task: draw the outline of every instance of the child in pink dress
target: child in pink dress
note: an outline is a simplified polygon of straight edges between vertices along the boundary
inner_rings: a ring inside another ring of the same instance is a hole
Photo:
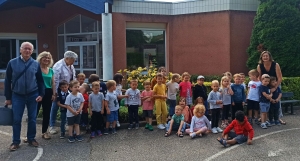
[[[180,93],[180,97],[184,97],[186,100],[186,104],[190,107],[192,104],[192,85],[190,81],[190,74],[186,72],[185,71],[182,75],[183,80],[179,85]]]
[[[145,89],[142,93],[141,96],[143,111],[143,115],[146,119],[147,124],[145,125],[145,129],[148,129],[149,131],[153,131],[152,121],[153,113],[153,108],[154,104],[153,97],[153,91],[151,89],[151,82],[147,81],[146,80],[143,84]]]

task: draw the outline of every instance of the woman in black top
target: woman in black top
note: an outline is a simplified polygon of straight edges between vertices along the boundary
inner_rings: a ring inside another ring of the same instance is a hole
[[[277,82],[277,86],[274,88],[277,89],[278,85],[279,87],[282,81],[282,74],[281,69],[279,65],[279,64],[274,61],[270,52],[268,51],[263,51],[261,54],[258,66],[257,67],[257,71],[258,71],[260,76],[259,77],[261,80],[261,76],[264,74],[268,74],[270,76],[276,77]],[[281,106],[280,104],[279,114],[280,114],[279,118],[282,117],[282,111]],[[279,119],[281,123],[285,125],[286,123],[280,119]]]

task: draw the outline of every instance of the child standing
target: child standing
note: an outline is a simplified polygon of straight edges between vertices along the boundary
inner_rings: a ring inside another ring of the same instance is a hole
[[[166,76],[166,68],[164,67],[159,67],[157,74],[159,73],[162,74],[163,78],[162,80],[162,84],[166,84],[166,79],[167,81]],[[151,89],[154,89],[154,87],[157,83],[157,79],[155,76],[151,81]]]
[[[105,97],[105,107],[107,114],[106,123],[105,127],[106,126],[104,133],[106,135],[110,134],[109,133],[109,127],[111,122],[112,124],[112,134],[116,134],[116,128],[115,130],[117,119],[118,121],[118,115],[117,111],[119,108],[118,98],[119,99],[126,98],[127,96],[128,95],[117,96],[116,91],[115,93],[116,87],[116,82],[113,80],[108,80],[106,84],[108,91]],[[101,84],[100,87],[101,89]]]
[[[122,95],[123,89],[122,83],[123,79],[123,75],[119,73],[116,73],[113,78],[113,79],[116,83],[117,84],[116,87],[116,92],[118,96],[121,95]],[[120,124],[118,120],[117,123],[117,127],[120,127]],[[121,104],[121,100],[118,100],[119,105]],[[119,109],[118,111],[118,117],[119,115]]]
[[[88,84],[84,83],[80,86],[79,90],[82,95],[83,95],[84,101],[84,105],[82,110],[81,119],[81,125],[82,127],[86,127],[88,124],[88,113],[89,101],[89,97],[88,93],[90,90],[90,88]],[[88,127],[87,128],[88,130]]]
[[[227,144],[232,145],[237,144],[235,143],[241,144],[245,142],[247,142],[248,146],[252,144],[252,140],[254,135],[254,131],[252,127],[245,116],[243,111],[237,111],[235,114],[235,120],[233,120],[230,124],[224,131],[221,138],[216,139],[225,147],[227,147]],[[230,131],[234,128],[234,132]],[[232,140],[228,140],[228,137],[232,138],[230,139]]]
[[[125,106],[128,108],[129,122],[130,123],[128,127],[129,130],[133,128],[133,120],[135,120],[135,129],[138,129],[139,127],[139,117],[138,112],[140,104],[141,106],[141,101],[140,92],[137,88],[138,84],[138,81],[134,79],[130,81],[130,87],[132,88],[127,89],[125,95],[128,95],[128,98],[125,99]]]
[[[211,120],[212,133],[216,134],[224,131],[218,126],[219,122],[220,115],[221,111],[222,103],[221,93],[217,91],[219,91],[219,82],[217,80],[213,80],[212,83],[212,91],[209,93],[208,98],[208,102],[210,103],[210,107],[212,114],[212,122]]]
[[[69,94],[70,93],[68,89],[69,89],[69,85],[68,82],[63,80],[59,84],[60,92],[56,93],[58,94],[57,99],[57,103],[60,108],[61,124],[60,123],[61,132],[60,139],[64,139],[65,137],[65,133],[66,127],[65,129],[67,117],[67,105],[65,105],[66,98]]]
[[[69,87],[70,85],[70,90],[72,91],[66,98],[65,105],[67,105],[67,109],[68,109],[67,113],[68,129],[69,137],[68,141],[72,143],[73,142],[75,142],[75,138],[77,141],[81,141],[83,140],[81,136],[80,135],[80,130],[79,126],[81,115],[82,110],[84,102],[84,99],[81,93],[77,92],[79,91],[79,82],[75,80],[76,81],[71,81]],[[73,134],[73,126],[75,129],[76,134],[74,137]]]
[[[269,120],[272,126],[273,125],[281,125],[280,121],[279,120],[279,114],[280,100],[282,96],[282,93],[280,88],[278,86],[272,94],[272,98],[269,113]],[[270,86],[271,88],[275,88],[277,85],[277,81],[275,77],[271,77],[270,80]]]
[[[84,82],[86,77],[84,73],[79,73],[77,76],[76,80],[77,78],[77,80],[80,84],[80,87]]]
[[[172,118],[168,123],[166,129],[165,137],[167,137],[171,135],[171,131],[177,131],[177,136],[182,137],[183,137],[183,133],[185,129],[185,126],[184,117],[182,113],[182,107],[180,106],[176,106],[175,109],[175,113],[172,117]]]
[[[156,126],[160,129],[165,129],[166,125],[167,114],[166,97],[167,99],[166,92],[166,86],[167,85],[163,84],[163,75],[160,73],[159,72],[156,76],[157,83],[154,87],[153,89],[155,102],[156,112],[156,118],[158,126]]]
[[[93,82],[92,85],[92,92],[89,97],[89,104],[91,120],[91,138],[94,138],[97,132],[98,137],[102,135],[101,130],[103,130],[103,116],[102,116],[104,112],[104,96],[100,91],[100,84],[97,82]]]
[[[145,129],[149,129],[149,131],[153,131],[152,121],[153,113],[153,108],[154,104],[153,99],[153,91],[151,89],[151,82],[147,81],[146,80],[143,84],[145,89],[142,93],[141,95],[141,99],[143,102],[143,115],[146,119],[146,122]]]
[[[245,74],[243,73],[239,73],[241,77],[241,83],[240,83],[244,88],[245,91],[246,89],[245,78]]]
[[[234,77],[234,82],[236,83],[231,84],[231,88],[233,92],[232,99],[232,120],[236,119],[235,118],[235,115],[236,111],[243,111],[243,109],[245,102],[245,90],[243,86],[242,84],[241,86],[241,78],[240,74],[235,74]]]
[[[271,124],[266,120],[267,118],[267,114],[270,108],[270,102],[272,99],[272,93],[270,93],[270,88],[268,87],[270,80],[270,76],[267,74],[263,74],[262,77],[262,85],[260,87],[260,101],[261,119],[261,128],[266,129],[267,129],[267,126],[271,126]]]
[[[248,88],[247,103],[248,117],[248,121],[252,126],[253,121],[252,120],[253,113],[254,111],[255,123],[258,124],[259,124],[258,117],[259,105],[259,101],[260,95],[259,90],[261,83],[258,79],[259,75],[259,72],[255,69],[249,71],[250,82],[248,84]]]
[[[182,108],[182,113],[184,116],[184,122],[188,123],[189,125],[191,122],[192,114],[190,109],[189,106],[186,105],[186,99],[183,97],[182,96],[179,100],[179,104]]]
[[[194,117],[193,115],[192,120],[190,125],[190,129],[186,129],[186,132],[188,135],[189,133],[191,138],[195,138],[197,136],[201,137],[202,135],[203,134],[209,132],[208,130],[212,129],[211,128],[210,122],[204,114],[205,114],[205,109],[204,105],[196,105],[193,112],[194,113]]]
[[[221,86],[220,90],[223,104],[222,113],[222,121],[221,128],[226,128],[227,125],[228,127],[228,118],[231,105],[231,95],[233,95],[233,92],[230,85],[229,78],[227,76],[223,76],[221,79]]]
[[[179,84],[180,93],[180,97],[182,97],[186,98],[186,104],[190,107],[192,104],[192,85],[190,81],[190,74],[188,72],[184,72],[182,75],[183,80],[184,81]]]
[[[205,77],[201,75],[200,74],[197,78],[197,84],[194,86],[193,91],[193,99],[195,100],[199,97],[203,98],[204,102],[203,103],[206,109],[205,112],[205,116],[209,119],[210,119],[208,106],[207,101],[207,89],[204,85],[204,83]]]
[[[176,101],[176,97],[177,93],[179,90],[179,84],[176,82],[178,82],[180,78],[179,74],[173,74],[172,76],[172,80],[167,83],[166,85],[168,89],[168,95],[169,111],[169,119],[174,115],[175,111]]]

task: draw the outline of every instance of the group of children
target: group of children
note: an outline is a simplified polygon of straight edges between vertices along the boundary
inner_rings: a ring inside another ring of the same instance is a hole
[[[204,84],[204,76],[198,76],[195,86],[190,81],[190,75],[186,72],[181,75],[177,74],[173,74],[170,81],[166,83],[166,71],[164,67],[160,67],[155,78],[150,81],[143,82],[144,90],[140,91],[138,88],[138,80],[134,79],[130,81],[130,88],[125,91],[122,88],[123,75],[119,74],[115,75],[114,80],[110,80],[105,84],[99,81],[99,77],[93,73],[89,78],[92,93],[88,94],[90,86],[84,82],[85,78],[84,74],[79,74],[77,80],[68,83],[64,81],[60,82],[59,87],[61,91],[58,95],[58,104],[61,109],[61,138],[65,137],[65,120],[67,120],[69,137],[69,142],[79,141],[83,140],[80,135],[79,124],[86,125],[91,124],[91,138],[105,134],[109,134],[108,128],[112,128],[112,134],[116,134],[116,126],[119,126],[118,120],[120,99],[125,99],[125,105],[128,109],[129,124],[128,129],[139,128],[139,119],[138,110],[141,105],[143,109],[143,115],[146,120],[145,130],[153,131],[152,121],[154,106],[158,129],[166,129],[165,136],[170,136],[172,131],[177,131],[177,136],[182,137],[187,133],[191,138],[200,137],[204,134],[212,132],[213,134],[222,133],[222,137],[217,139],[221,144],[225,146],[233,144],[246,142],[251,143],[254,133],[252,126],[254,117],[254,122],[259,124],[259,110],[261,115],[261,127],[265,128],[275,125],[280,125],[278,114],[280,104],[281,92],[276,83],[276,79],[267,75],[262,75],[260,83],[259,78],[259,73],[255,70],[249,71],[249,75],[250,81],[248,85],[248,90],[244,82],[245,74],[235,74],[233,77],[234,83],[231,83],[232,75],[228,72],[225,73],[220,82],[214,79],[211,84],[212,91],[207,95],[207,90]],[[248,119],[244,113],[244,106],[247,101],[247,107]],[[231,122],[229,125],[229,115],[231,109]],[[91,122],[88,121],[88,115],[91,115]],[[219,126],[219,120],[221,117],[221,126]],[[270,118],[267,122],[267,114]],[[106,122],[104,122],[104,116],[106,116]],[[233,128],[235,133],[230,132]],[[179,92],[179,102],[177,102]]]

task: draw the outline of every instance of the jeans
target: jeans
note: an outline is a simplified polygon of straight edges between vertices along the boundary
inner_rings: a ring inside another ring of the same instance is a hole
[[[169,116],[171,116],[172,117],[175,113],[176,100],[174,100],[168,99],[169,107]]]
[[[67,111],[61,111],[61,122],[60,126],[61,130],[61,133],[65,133],[65,129],[66,121],[67,117],[66,116]]]
[[[56,101],[55,100],[52,104],[50,115],[50,127],[54,127],[55,126],[56,118],[59,107]]]
[[[42,133],[46,133],[49,125],[50,114],[52,101],[52,96],[53,92],[51,88],[46,88],[45,90],[45,94],[41,102],[38,103],[37,114],[38,115],[41,105],[43,109],[42,114],[43,119],[42,124]]]
[[[129,122],[131,124],[133,124],[133,119],[137,125],[139,122],[139,114],[138,116],[139,105],[129,105],[128,108]]]
[[[268,117],[269,115],[269,121],[274,121],[272,120],[277,121],[279,120],[279,103],[274,103],[276,104],[271,103],[270,106],[269,113]]]
[[[180,123],[178,124],[174,122],[173,121],[172,131],[178,131],[179,127],[180,127]],[[186,127],[186,123],[184,121],[182,128],[181,127],[181,132],[184,132]],[[166,130],[167,132],[170,128],[170,125],[171,121],[169,121],[167,125]]]
[[[26,104],[27,110],[28,119],[27,138],[29,142],[35,139],[36,133],[36,122],[37,104],[36,99],[38,96],[38,91],[35,91],[27,95],[21,95],[14,93],[12,95],[12,101],[13,121],[13,143],[19,145],[21,141],[20,139],[21,127],[22,119]]]

